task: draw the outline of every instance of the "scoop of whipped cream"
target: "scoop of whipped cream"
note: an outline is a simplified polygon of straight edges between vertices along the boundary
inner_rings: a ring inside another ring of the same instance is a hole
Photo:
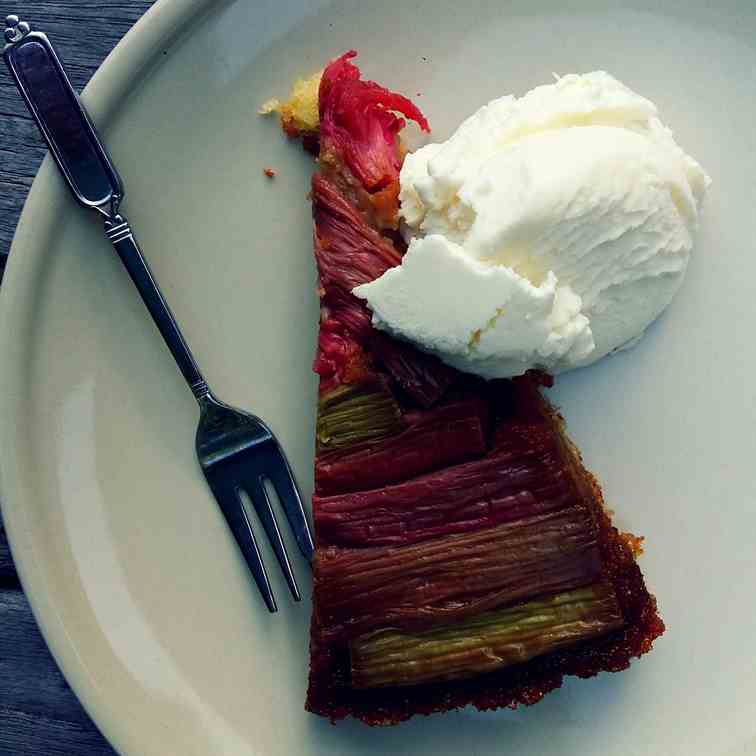
[[[491,378],[516,376],[533,367],[556,373],[594,362],[608,353],[633,343],[665,308],[681,284],[690,254],[701,203],[710,180],[696,161],[684,153],[658,118],[656,107],[605,72],[560,77],[554,84],[537,87],[519,99],[509,96],[492,101],[467,119],[447,142],[427,145],[406,157],[401,173],[401,215],[410,244],[402,263],[373,282],[356,287],[353,294],[368,301],[376,326],[414,343],[457,368]]]

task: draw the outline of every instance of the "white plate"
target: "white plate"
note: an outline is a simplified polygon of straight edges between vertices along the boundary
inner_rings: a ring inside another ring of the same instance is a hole
[[[74,690],[117,749],[130,756],[207,756],[211,754],[663,754],[756,754],[756,555],[756,371],[755,348],[756,5],[736,0],[717,4],[676,0],[655,11],[651,0],[569,3],[526,0],[416,0],[410,3],[208,2],[162,0],[119,46],[91,84],[86,97],[128,186],[127,212],[205,372],[222,397],[267,417],[287,447],[306,492],[310,493],[315,380],[310,372],[317,316],[306,190],[312,162],[255,111],[259,104],[345,49],[356,47],[366,74],[416,98],[441,138],[478,105],[503,92],[521,93],[557,73],[605,68],[657,103],[682,144],[714,177],[697,250],[684,286],[670,309],[637,349],[561,380],[555,394],[590,467],[599,475],[619,524],[648,536],[642,566],[669,628],[652,653],[625,673],[569,683],[535,707],[490,715],[469,711],[415,720],[398,728],[374,731],[352,721],[335,727],[304,712],[309,604],[290,606],[278,575],[275,586],[284,608],[277,617],[266,614],[193,458],[195,406],[93,217],[73,208],[49,159],[42,168],[23,215],[2,289],[0,393],[3,511],[20,573],[46,637]],[[267,165],[278,171],[272,182],[261,174]]]

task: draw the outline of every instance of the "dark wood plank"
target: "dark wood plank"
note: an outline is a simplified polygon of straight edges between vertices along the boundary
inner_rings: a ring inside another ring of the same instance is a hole
[[[0,681],[0,709],[21,711],[30,716],[38,716],[81,724],[88,724],[88,718],[71,691],[49,652],[39,631],[27,601],[20,590],[0,590]]]
[[[84,756],[90,754],[113,754],[112,750],[82,708],[54,662],[38,629],[26,599],[20,590],[0,590],[0,754],[23,756],[28,754],[72,756]]]
[[[0,519],[0,585],[8,586],[14,582],[16,577],[9,546],[6,537],[4,527]]]
[[[114,756],[114,752],[85,713],[59,671],[38,630],[30,609],[19,587],[3,527],[0,520],[0,755],[16,756]],[[59,0],[55,2],[19,0],[6,0],[2,7],[3,16],[14,12],[49,34],[64,61],[75,87],[82,88],[105,57],[136,20],[153,4],[153,0]],[[45,148],[4,67],[0,64],[0,277],[2,272],[19,216],[34,176],[45,153]]]
[[[91,723],[79,724],[36,715],[30,715],[20,711],[0,708],[0,754],[10,756],[116,756],[115,752]]]

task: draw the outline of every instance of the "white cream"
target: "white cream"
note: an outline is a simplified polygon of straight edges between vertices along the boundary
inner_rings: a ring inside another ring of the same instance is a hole
[[[466,120],[446,143],[428,145],[407,156],[401,174],[401,212],[411,243],[401,265],[353,291],[369,303],[376,326],[412,341],[456,367],[488,377],[508,377],[536,367],[555,373],[590,363],[636,340],[669,303],[682,280],[692,247],[701,201],[710,181],[699,165],[676,145],[670,132],[658,119],[655,106],[602,71],[579,76],[572,75],[533,90],[520,99],[506,97],[493,101]]]

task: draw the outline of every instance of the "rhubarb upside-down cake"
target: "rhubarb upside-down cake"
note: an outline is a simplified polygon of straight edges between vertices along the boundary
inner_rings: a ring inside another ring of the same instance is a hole
[[[351,715],[370,724],[394,724],[418,713],[427,714],[472,704],[481,710],[535,703],[561,684],[565,675],[584,677],[626,669],[631,659],[646,653],[665,628],[636,562],[641,540],[614,528],[597,482],[583,466],[579,452],[565,435],[562,418],[541,394],[552,378],[534,371],[512,380],[486,380],[456,371],[432,356],[373,327],[369,309],[351,291],[400,264],[405,248],[398,230],[399,174],[404,153],[398,136],[408,118],[427,132],[427,120],[410,100],[362,78],[349,52],[329,64],[321,74],[298,84],[290,102],[277,106],[285,130],[319,155],[311,191],[321,319],[315,365],[319,384],[313,513],[316,538],[310,672],[306,709],[335,720]]]

